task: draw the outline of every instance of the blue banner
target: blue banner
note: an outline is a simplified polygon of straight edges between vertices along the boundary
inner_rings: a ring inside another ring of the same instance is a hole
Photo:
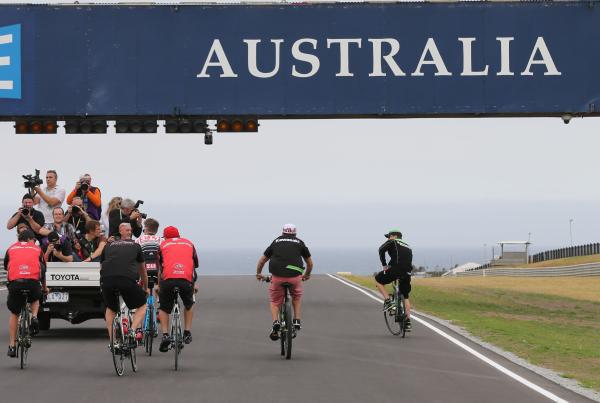
[[[582,2],[506,2],[253,5],[133,5],[53,6],[0,5],[0,120],[20,116],[106,116],[145,115],[149,116],[198,115],[213,117],[228,115],[251,115],[265,118],[524,115],[597,114],[600,104],[600,4],[597,0]]]

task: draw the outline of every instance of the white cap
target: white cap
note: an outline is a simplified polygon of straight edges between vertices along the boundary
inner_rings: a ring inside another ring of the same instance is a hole
[[[291,234],[295,235],[296,233],[296,227],[294,224],[288,223],[283,226],[283,231],[281,231],[285,234]]]

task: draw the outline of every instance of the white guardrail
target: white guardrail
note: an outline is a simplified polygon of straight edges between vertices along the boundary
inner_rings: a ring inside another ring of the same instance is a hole
[[[587,276],[600,276],[600,263],[591,263],[571,266],[538,268],[492,268],[469,271],[458,273],[449,276],[456,276],[460,277],[469,276],[503,276],[526,277],[557,277],[576,276],[580,277]]]

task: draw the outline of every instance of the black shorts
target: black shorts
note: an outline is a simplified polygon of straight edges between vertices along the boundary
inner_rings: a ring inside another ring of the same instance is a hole
[[[187,310],[191,309],[194,304],[194,288],[193,283],[183,279],[170,279],[166,280],[161,280],[160,285],[159,298],[160,304],[159,309],[170,314],[173,308],[175,301],[173,291],[173,287],[179,287],[179,295],[184,305]]]
[[[158,270],[147,270],[148,282],[148,288],[152,288],[158,284]]]
[[[42,290],[40,282],[35,280],[16,280],[10,282],[7,287],[8,288],[7,305],[10,312],[16,315],[20,313],[21,309],[25,303],[25,299],[20,290],[29,290],[28,302],[32,302],[40,300],[42,296]]]
[[[381,271],[375,275],[375,280],[379,283],[384,285],[392,283],[394,280],[399,279],[400,291],[405,298],[409,298],[409,296],[411,289],[411,277],[409,273],[403,270],[392,267],[385,271]]]
[[[135,280],[125,277],[111,276],[109,277],[101,278],[101,290],[104,302],[107,307],[114,312],[118,312],[120,308],[119,300],[114,291],[118,290],[125,303],[129,309],[135,309],[143,306],[146,302],[146,294],[142,288],[138,284]]]

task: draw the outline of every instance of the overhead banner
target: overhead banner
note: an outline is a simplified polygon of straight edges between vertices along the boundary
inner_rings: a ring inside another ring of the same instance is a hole
[[[140,115],[155,116],[194,115],[212,117],[231,115],[250,115],[265,118],[299,118],[516,115],[596,114],[600,106],[600,2],[506,2],[254,5],[0,5],[0,119],[28,116],[111,116]]]

